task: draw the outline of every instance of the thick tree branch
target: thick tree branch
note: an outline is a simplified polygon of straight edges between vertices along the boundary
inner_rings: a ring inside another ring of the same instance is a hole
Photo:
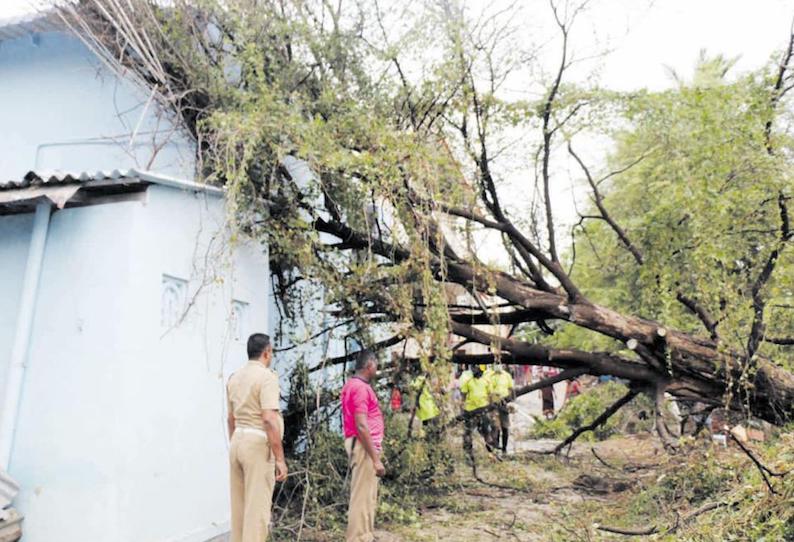
[[[472,326],[451,321],[451,330],[455,334],[482,344],[488,345],[495,344],[501,349],[511,353],[515,359],[522,359],[534,362],[538,365],[553,366],[561,368],[587,368],[589,373],[597,375],[610,374],[638,382],[654,382],[659,378],[657,373],[642,364],[633,362],[608,353],[601,352],[597,353],[568,349],[553,349],[544,345],[531,343],[503,337],[485,332]]]
[[[531,309],[522,309],[518,310],[495,312],[489,311],[489,314],[480,313],[458,313],[452,312],[449,317],[452,321],[471,325],[502,324],[509,325],[523,323],[534,322],[547,319],[549,317],[544,313],[535,311]]]
[[[614,338],[625,343],[632,339],[650,349],[656,348],[660,325],[654,322],[624,315],[603,307],[586,303],[572,303],[563,295],[542,291],[503,272],[478,272],[464,262],[446,261],[442,278],[440,261],[432,264],[438,267],[439,279],[477,288],[484,291],[494,287],[496,296],[515,305],[543,313],[550,319],[560,319]],[[665,346],[669,354],[670,368],[681,385],[676,387],[676,394],[700,395],[707,397],[722,386],[723,390],[739,381],[744,369],[740,356],[720,351],[714,342],[669,329],[665,337]],[[528,357],[548,365],[564,368],[587,366],[592,374],[609,374],[637,381],[651,382],[667,375],[645,365],[615,356],[570,350],[550,351],[545,347],[490,335],[469,325],[452,321],[453,332],[485,345],[501,342],[502,348],[518,356]],[[754,412],[763,418],[772,421],[788,419],[794,410],[794,376],[765,360],[759,359],[751,395],[765,399],[753,402]],[[318,228],[364,248],[371,247],[374,252],[393,261],[402,261],[410,256],[406,251],[381,241],[369,242],[368,237],[342,224],[318,221]],[[727,367],[730,377],[723,372]]]
[[[544,388],[566,380],[572,379],[587,373],[587,369],[568,369],[563,371],[556,375],[522,387],[515,389],[513,399]],[[495,402],[478,410],[479,413],[491,412],[501,407],[506,400]],[[472,414],[464,412],[454,417],[447,425],[448,426],[462,421]]]
[[[719,324],[703,306],[692,298],[687,296],[679,291],[676,295],[676,299],[683,305],[699,318],[701,322],[709,333],[712,340],[718,340],[717,325]]]
[[[593,178],[589,170],[583,161],[573,149],[569,141],[567,150],[581,168],[593,193],[595,204],[600,214],[599,218],[605,221],[615,233],[623,246],[630,252],[638,265],[642,266],[644,262],[643,254],[635,244],[631,241],[626,232],[614,219],[608,211],[604,203],[598,184],[617,173],[613,172],[598,181]],[[717,323],[705,307],[692,298],[679,291],[676,295],[677,300],[695,314],[701,321],[713,340],[718,339],[717,329]],[[640,163],[641,157],[632,164]],[[630,166],[619,171],[626,171]]]
[[[343,364],[354,359],[359,352],[354,352],[345,355],[323,360],[315,366],[309,369],[308,372],[314,372],[333,366]],[[400,333],[389,338],[373,344],[368,347],[372,351],[377,352],[396,345],[405,340],[405,336]]]
[[[794,337],[764,337],[764,342],[784,346],[790,346],[794,345]]]

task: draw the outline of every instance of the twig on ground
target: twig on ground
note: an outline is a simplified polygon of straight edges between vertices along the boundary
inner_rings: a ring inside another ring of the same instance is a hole
[[[599,456],[594,447],[591,447],[591,451],[595,458],[602,464],[607,467],[611,469],[618,470],[624,470],[623,468],[617,467],[614,466],[605,461],[602,457]]]
[[[765,483],[772,494],[778,495],[778,492],[773,487],[767,475],[774,477],[783,477],[791,471],[779,472],[775,472],[767,467],[753,454],[751,450],[744,445],[729,429],[726,433],[753,462],[759,471]]]
[[[591,451],[598,461],[607,467],[612,469],[630,473],[636,472],[643,469],[653,468],[659,466],[659,464],[648,464],[644,465],[640,464],[636,465],[628,465],[620,467],[617,467],[607,462],[597,453],[594,447],[591,447]]]
[[[702,514],[724,506],[737,504],[720,501],[706,504],[682,517],[676,513],[676,523],[660,534],[665,536],[674,532],[681,526],[685,524],[689,521]],[[594,526],[597,530],[629,536],[647,536],[659,533],[659,530],[655,525],[644,529],[638,528],[627,528],[602,525],[596,523]]]
[[[646,536],[654,534],[658,532],[657,526],[653,526],[649,528],[641,529],[622,528],[595,524],[595,528],[602,531],[629,536]]]
[[[682,517],[677,516],[675,525],[671,526],[668,530],[663,533],[663,537],[676,531],[681,525],[702,514],[713,510],[723,506],[726,506],[730,503],[719,501],[721,502],[709,503]]]
[[[478,474],[477,464],[475,459],[473,449],[469,454],[469,458],[471,462],[472,470],[472,474],[475,479],[482,484],[491,487],[517,492],[529,493],[531,490],[490,482],[489,482],[480,477],[479,472]]]

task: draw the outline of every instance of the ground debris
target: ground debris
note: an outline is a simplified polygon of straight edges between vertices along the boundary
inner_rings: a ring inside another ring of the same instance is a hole
[[[597,476],[583,473],[573,480],[571,485],[578,490],[594,494],[604,494],[624,492],[632,487],[631,480]]]

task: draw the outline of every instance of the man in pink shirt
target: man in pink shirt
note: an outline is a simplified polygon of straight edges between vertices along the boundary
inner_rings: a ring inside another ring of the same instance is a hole
[[[346,542],[372,542],[374,538],[374,521],[377,505],[378,477],[385,475],[385,469],[381,460],[382,446],[384,435],[384,421],[376,395],[370,384],[377,371],[377,358],[370,350],[361,350],[356,359],[356,373],[345,384],[341,392],[341,399],[345,448],[349,458],[351,467],[351,489],[348,513],[348,523],[346,537]]]

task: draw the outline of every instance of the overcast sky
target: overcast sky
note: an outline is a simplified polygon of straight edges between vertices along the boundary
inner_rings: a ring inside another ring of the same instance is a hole
[[[645,86],[656,89],[669,85],[670,81],[663,66],[672,66],[678,73],[689,74],[699,50],[705,47],[709,52],[741,57],[737,68],[742,71],[758,67],[768,60],[771,52],[782,47],[794,14],[794,1],[784,0],[595,0],[588,15],[595,24],[591,24],[593,39],[602,44],[608,43],[613,52],[605,59],[601,81],[604,86],[624,90]],[[38,0],[0,0],[0,18],[13,17],[34,11],[34,5],[42,5]],[[474,0],[471,4],[491,4],[490,0]]]

